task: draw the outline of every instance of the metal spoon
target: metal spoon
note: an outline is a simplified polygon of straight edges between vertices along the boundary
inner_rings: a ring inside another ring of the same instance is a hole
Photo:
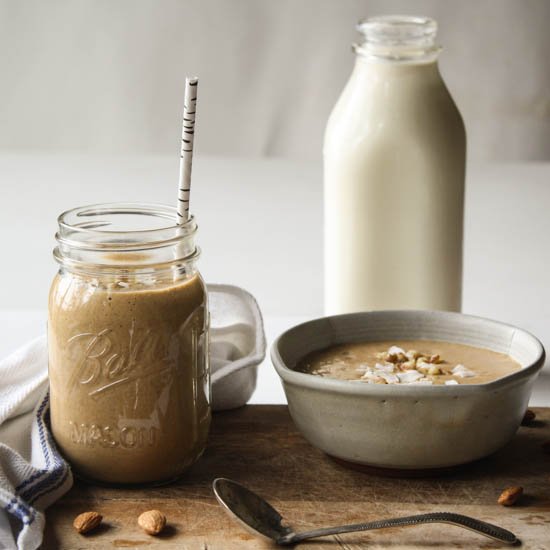
[[[229,514],[254,533],[268,538],[280,545],[289,545],[311,538],[353,532],[401,526],[409,526],[427,523],[447,523],[463,527],[501,542],[509,544],[515,544],[519,541],[514,534],[497,526],[463,515],[446,512],[438,512],[370,522],[317,529],[296,534],[289,525],[285,524],[283,518],[270,504],[248,489],[240,484],[225,478],[216,478],[213,483],[213,491],[218,501]]]

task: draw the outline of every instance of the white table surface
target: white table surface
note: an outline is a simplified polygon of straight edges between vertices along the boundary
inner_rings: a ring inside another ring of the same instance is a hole
[[[203,252],[199,266],[207,281],[232,283],[245,287],[255,295],[264,313],[269,343],[279,332],[302,320],[322,315],[322,164],[289,160],[200,157],[194,162],[192,204],[200,225],[199,239]],[[48,286],[55,269],[51,256],[56,215],[63,210],[81,204],[127,200],[171,203],[175,196],[177,157],[97,157],[53,155],[0,154],[0,245],[4,258],[0,291],[0,357],[43,330]],[[547,241],[550,235],[550,164],[476,164],[468,166],[465,223],[463,311],[512,323],[535,333],[550,350],[550,246]],[[282,402],[285,396],[268,360],[262,366],[253,402]],[[534,393],[533,404],[550,406],[550,368],[547,364]]]

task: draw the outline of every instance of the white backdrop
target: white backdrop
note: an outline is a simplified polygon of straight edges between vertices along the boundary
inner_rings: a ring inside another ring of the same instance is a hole
[[[200,78],[200,90],[197,147],[204,154],[319,158],[324,126],[329,112],[350,71],[354,59],[349,46],[357,37],[353,25],[364,15],[397,12],[434,16],[440,23],[440,41],[445,47],[441,60],[442,71],[465,118],[469,136],[469,156],[475,160],[550,160],[550,32],[550,2],[545,0],[469,0],[458,2],[431,0],[0,0],[0,149],[70,150],[80,152],[177,154],[185,74],[197,74]]]
[[[364,15],[394,12],[422,13],[439,19],[443,72],[465,117],[469,136],[469,160],[526,161],[535,159],[550,160],[550,32],[550,0],[471,0],[456,2],[433,0],[0,0],[0,248],[12,267],[3,271],[0,288],[0,309],[42,309],[55,265],[51,258],[56,215],[64,209],[93,202],[123,200],[172,202],[175,197],[184,75],[199,74],[200,90],[192,208],[201,223],[202,269],[209,280],[241,283],[258,295],[267,313],[312,315],[322,312],[321,142],[327,116],[351,69],[355,22]],[[466,235],[466,284],[484,263],[473,263],[469,254],[476,241]],[[517,180],[518,203],[527,185]],[[469,210],[482,207],[471,200]],[[474,185],[489,185],[480,178]]]
[[[257,296],[273,335],[285,328],[277,320],[284,316],[314,316],[322,314],[322,196],[321,143],[327,117],[353,65],[354,24],[362,16],[389,13],[425,14],[440,21],[441,70],[464,116],[469,136],[469,167],[466,208],[464,310],[510,322],[534,331],[550,348],[550,288],[547,281],[550,249],[546,245],[550,224],[546,211],[550,198],[550,164],[506,164],[507,162],[550,161],[550,32],[550,0],[19,0],[0,0],[0,246],[3,257],[0,291],[0,314],[4,312],[1,343],[5,352],[26,339],[34,331],[42,330],[48,286],[56,267],[51,257],[56,215],[64,209],[93,202],[125,200],[171,202],[175,200],[184,76],[196,73],[200,78],[192,209],[200,222],[201,270],[209,281],[232,282],[246,287]],[[263,369],[264,380],[259,399],[270,402],[278,385],[272,369]]]

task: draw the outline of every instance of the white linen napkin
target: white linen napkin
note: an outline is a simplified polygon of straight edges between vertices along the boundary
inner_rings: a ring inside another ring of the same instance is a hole
[[[49,429],[49,404],[47,366],[47,345],[45,336],[39,336],[0,362],[0,549],[34,550],[40,546],[45,522],[45,509],[69,490],[73,482],[70,468],[58,452]],[[254,298],[241,288],[229,285],[209,285],[208,292],[211,318],[210,355],[212,374],[212,405],[215,410],[234,408],[245,404],[254,390],[257,368],[264,358],[266,345],[261,314]]]
[[[212,410],[225,410],[235,408],[246,404],[255,389],[257,366],[265,359],[266,343],[261,312],[253,296],[241,288],[223,284],[208,284],[209,308],[211,317],[210,336],[210,359],[212,390]]]
[[[47,373],[47,352],[45,336],[41,336],[24,346],[0,363],[0,505],[3,509],[0,515],[0,548],[33,550],[41,544],[45,519],[44,511],[47,506],[62,496],[72,485],[72,476],[69,467],[57,451],[47,424],[49,409]]]

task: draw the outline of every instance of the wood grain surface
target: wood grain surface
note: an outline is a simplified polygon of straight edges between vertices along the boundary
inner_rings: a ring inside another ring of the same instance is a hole
[[[337,463],[307,443],[294,427],[286,406],[257,405],[215,414],[208,448],[201,460],[179,481],[169,486],[145,489],[119,489],[99,487],[77,482],[70,492],[48,510],[44,549],[69,549],[150,548],[170,550],[222,550],[275,548],[272,544],[250,534],[228,517],[213,497],[211,484],[214,477],[227,477],[243,483],[270,501],[296,530],[363,521],[430,511],[454,511],[495,523],[514,532],[523,542],[522,548],[533,550],[550,550],[550,455],[544,453],[540,444],[550,439],[550,409],[535,409],[538,418],[531,426],[521,428],[511,443],[492,456],[443,476],[412,479],[387,478],[349,469]],[[303,543],[298,547],[309,550],[332,549],[357,550],[439,548],[466,549],[507,547],[468,531],[450,525],[428,525],[344,535]],[[147,536],[136,524],[139,513],[154,508],[161,510],[168,517],[168,527],[160,537]],[[104,526],[88,536],[79,535],[71,525],[76,514],[93,509],[104,516]],[[502,489],[513,484],[523,486],[526,494],[516,506],[506,508],[495,503]]]

